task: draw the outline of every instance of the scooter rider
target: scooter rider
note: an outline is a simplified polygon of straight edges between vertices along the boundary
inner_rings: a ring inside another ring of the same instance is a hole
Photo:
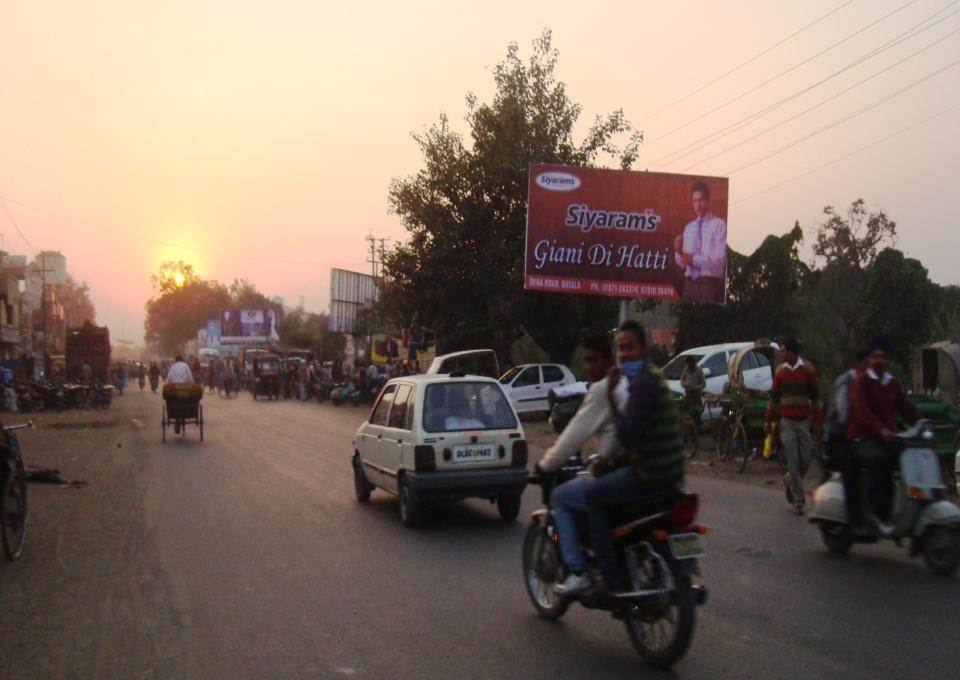
[[[594,436],[598,437],[598,454],[601,460],[612,460],[620,456],[622,451],[616,435],[612,412],[607,398],[608,372],[613,366],[610,338],[603,335],[594,335],[582,344],[582,357],[591,385],[582,403],[555,443],[535,466],[535,470],[542,473],[556,472]],[[586,511],[586,495],[588,487],[597,480],[592,476],[580,476],[557,487],[552,496],[552,503],[559,533],[561,551],[569,572],[566,580],[555,589],[558,594],[570,595],[587,589],[591,584],[583,556],[575,515]],[[614,383],[616,390],[615,394],[623,406],[627,401],[626,381],[618,378]],[[621,356],[621,360],[634,360],[636,356]]]
[[[653,495],[678,488],[683,484],[684,472],[679,419],[672,395],[660,371],[648,362],[644,329],[639,323],[629,320],[620,325],[617,335],[617,345],[623,374],[629,379],[629,398],[626,408],[621,411],[608,381],[608,397],[615,419],[617,434],[626,454],[613,464],[614,470],[605,473],[603,469],[593,470],[600,475],[587,489],[587,514],[594,554],[608,591],[621,590],[622,576],[615,550],[608,510],[620,505],[641,502]],[[610,381],[615,380],[619,372],[615,367],[611,372]],[[633,356],[634,360],[624,361],[623,356]]]
[[[867,482],[870,507],[881,522],[889,521],[893,493],[892,472],[899,452],[894,440],[898,414],[912,426],[920,417],[918,411],[906,397],[898,381],[886,370],[890,346],[886,338],[876,337],[867,346],[867,370],[854,380],[851,392],[852,415],[847,431],[847,440],[851,442],[858,464],[867,470]]]

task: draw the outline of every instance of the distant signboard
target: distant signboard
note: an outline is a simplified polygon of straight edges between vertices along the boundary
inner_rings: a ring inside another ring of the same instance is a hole
[[[278,319],[275,311],[271,309],[266,310],[260,309],[230,309],[221,311],[219,323],[220,344],[264,344],[269,340],[279,340],[278,327]]]
[[[217,347],[220,343],[220,320],[208,320],[206,324],[206,341],[208,347]]]
[[[331,332],[353,333],[355,328],[358,312],[377,298],[377,282],[373,276],[336,268],[331,268],[331,301],[328,328]]]
[[[531,163],[529,176],[524,285],[526,289],[577,294],[721,303],[725,302],[728,179],[661,173],[595,169]]]

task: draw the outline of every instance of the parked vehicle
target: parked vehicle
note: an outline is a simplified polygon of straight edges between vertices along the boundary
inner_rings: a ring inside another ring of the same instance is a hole
[[[573,596],[560,596],[555,587],[567,577],[567,570],[559,546],[559,533],[551,506],[551,494],[556,485],[588,472],[578,457],[553,475],[530,475],[529,482],[540,486],[544,506],[533,513],[523,545],[523,577],[526,590],[537,613],[545,619],[557,620],[577,601],[588,608],[608,611],[624,622],[631,643],[648,664],[667,669],[685,654],[692,640],[695,626],[695,609],[706,602],[706,588],[693,582],[700,575],[698,559],[703,553],[701,538],[708,528],[695,523],[698,507],[698,495],[678,490],[653,496],[644,503],[618,508],[613,519],[615,546],[630,587],[610,598],[603,598],[594,590]],[[579,535],[587,544],[585,552],[591,571],[597,570],[589,546],[589,532],[584,518]]]
[[[551,408],[548,397],[551,390],[574,384],[576,379],[568,367],[560,364],[524,364],[516,367],[506,372],[499,380],[517,413],[548,412]]]
[[[705,393],[722,394],[729,390],[728,366],[729,361],[738,351],[756,344],[769,344],[778,349],[777,344],[764,341],[756,342],[740,342],[721,344],[688,349],[677,355],[663,367],[663,374],[671,391],[678,394],[684,394],[680,381],[688,356],[693,356],[704,373],[706,380]],[[743,359],[742,367],[745,387],[752,390],[766,392],[772,388],[772,371],[768,358],[761,354],[752,353]],[[705,409],[701,419],[705,421],[720,416],[710,409]]]
[[[550,410],[549,420],[556,434],[562,433],[581,405],[589,388],[589,383],[582,381],[549,390],[548,403]]]
[[[426,373],[432,375],[458,373],[495,378],[499,378],[501,373],[498,360],[495,351],[488,349],[474,349],[437,356],[430,365]]]
[[[421,521],[423,504],[430,501],[455,500],[474,497],[496,502],[502,520],[513,521],[519,513],[522,492],[526,484],[527,443],[518,417],[498,382],[494,379],[454,373],[450,375],[425,375],[394,378],[384,387],[368,419],[357,431],[353,459],[356,497],[361,503],[367,502],[373,489],[380,488],[399,496],[399,517],[405,525],[414,526]]]
[[[953,458],[960,446],[960,343],[943,341],[921,348],[914,357],[913,376],[913,388],[909,397],[923,417],[932,421],[935,434],[933,446],[939,456],[945,477],[960,485],[960,478],[955,475],[953,467]]]
[[[34,427],[32,421],[24,424],[2,427],[3,441],[0,445],[0,517],[0,529],[5,557],[11,561],[17,559],[22,553],[26,536],[27,502],[27,486],[22,452],[15,431]]]
[[[898,436],[897,441],[902,448],[899,459],[895,501],[890,524],[885,524],[877,519],[867,499],[869,495],[864,493],[864,513],[875,535],[859,541],[871,543],[883,538],[895,541],[909,540],[909,552],[911,556],[921,555],[930,570],[938,575],[952,575],[960,565],[960,509],[945,498],[947,490],[943,480],[937,455],[933,448],[935,433],[931,421],[921,420],[914,427]],[[830,551],[842,554],[847,552],[858,539],[853,534],[847,517],[843,483],[839,472],[834,474],[814,492],[814,507],[809,520],[819,527],[823,541]]]

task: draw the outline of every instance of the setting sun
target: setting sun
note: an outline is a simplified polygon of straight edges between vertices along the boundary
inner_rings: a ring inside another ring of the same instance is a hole
[[[174,275],[174,279],[178,287],[179,286],[183,286],[185,279],[184,274],[178,271]]]

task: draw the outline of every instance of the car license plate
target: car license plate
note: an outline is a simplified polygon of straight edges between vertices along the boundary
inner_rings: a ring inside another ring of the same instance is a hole
[[[695,533],[686,533],[682,534],[676,534],[668,536],[668,541],[673,557],[679,560],[695,558],[704,554],[704,550],[700,539],[700,535]]]
[[[460,463],[493,460],[495,459],[495,447],[492,445],[477,445],[471,446],[467,445],[465,446],[457,446],[453,447],[453,463]]]

